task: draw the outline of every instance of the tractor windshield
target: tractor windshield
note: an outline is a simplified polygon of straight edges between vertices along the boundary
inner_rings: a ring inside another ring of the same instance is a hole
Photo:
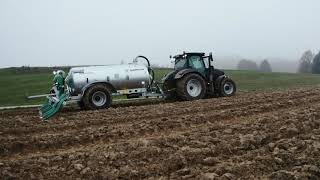
[[[187,67],[187,59],[183,58],[177,58],[175,61],[175,70],[182,69],[186,67]]]

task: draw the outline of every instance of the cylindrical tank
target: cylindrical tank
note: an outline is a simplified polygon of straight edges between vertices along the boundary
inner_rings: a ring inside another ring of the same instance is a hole
[[[135,64],[130,64],[126,65],[119,65],[99,66],[79,67],[71,68],[68,75],[66,79],[66,83],[68,87],[73,91],[71,95],[75,95],[82,94],[82,92],[87,85],[98,82],[105,82],[109,83],[117,90],[135,89],[142,88],[146,88],[150,83],[150,75],[146,66]]]

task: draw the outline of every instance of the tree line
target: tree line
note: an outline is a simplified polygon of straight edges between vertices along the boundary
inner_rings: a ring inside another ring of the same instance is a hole
[[[305,73],[320,74],[320,51],[319,53],[315,55],[311,50],[306,50],[302,55],[299,61],[299,64],[297,72],[300,73]],[[238,70],[248,70],[257,71],[268,72],[272,72],[272,69],[270,64],[267,59],[263,60],[260,65],[259,67],[256,62],[251,60],[245,59],[243,59],[239,61],[238,66]]]
[[[268,72],[272,72],[272,69],[270,64],[267,59],[263,60],[258,67],[257,63],[251,60],[243,59],[239,61],[238,66],[238,70],[248,70],[255,71]]]
[[[299,61],[299,65],[298,70],[299,73],[307,73],[320,74],[320,52],[316,55],[310,50],[304,52]]]

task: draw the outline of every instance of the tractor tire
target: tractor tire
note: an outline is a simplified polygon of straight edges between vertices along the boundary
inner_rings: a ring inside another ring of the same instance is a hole
[[[174,92],[170,92],[166,93],[165,98],[166,101],[169,102],[174,102],[179,100],[179,99],[176,92],[172,91]]]
[[[78,105],[81,110],[85,110],[86,108],[85,109],[85,105],[83,101],[84,100],[81,100],[77,102]]]
[[[112,102],[111,90],[109,90],[109,88],[103,85],[94,85],[87,90],[83,98],[83,101],[85,109],[92,110],[102,109],[106,109],[110,107]]]
[[[235,82],[231,79],[230,78],[227,78],[223,79],[220,85],[220,95],[223,97],[228,97],[233,96],[236,92],[236,86]]]
[[[206,93],[206,82],[200,75],[192,73],[186,75],[181,79],[178,80],[176,85],[177,89],[176,90],[177,94],[180,99],[188,101],[202,99],[205,97]]]

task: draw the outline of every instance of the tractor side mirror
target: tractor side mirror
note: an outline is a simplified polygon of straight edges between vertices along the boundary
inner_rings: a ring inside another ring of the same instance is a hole
[[[211,51],[209,54],[209,57],[210,61],[213,61],[213,55]]]
[[[209,54],[209,59],[212,63],[213,61],[213,56],[211,51]]]

